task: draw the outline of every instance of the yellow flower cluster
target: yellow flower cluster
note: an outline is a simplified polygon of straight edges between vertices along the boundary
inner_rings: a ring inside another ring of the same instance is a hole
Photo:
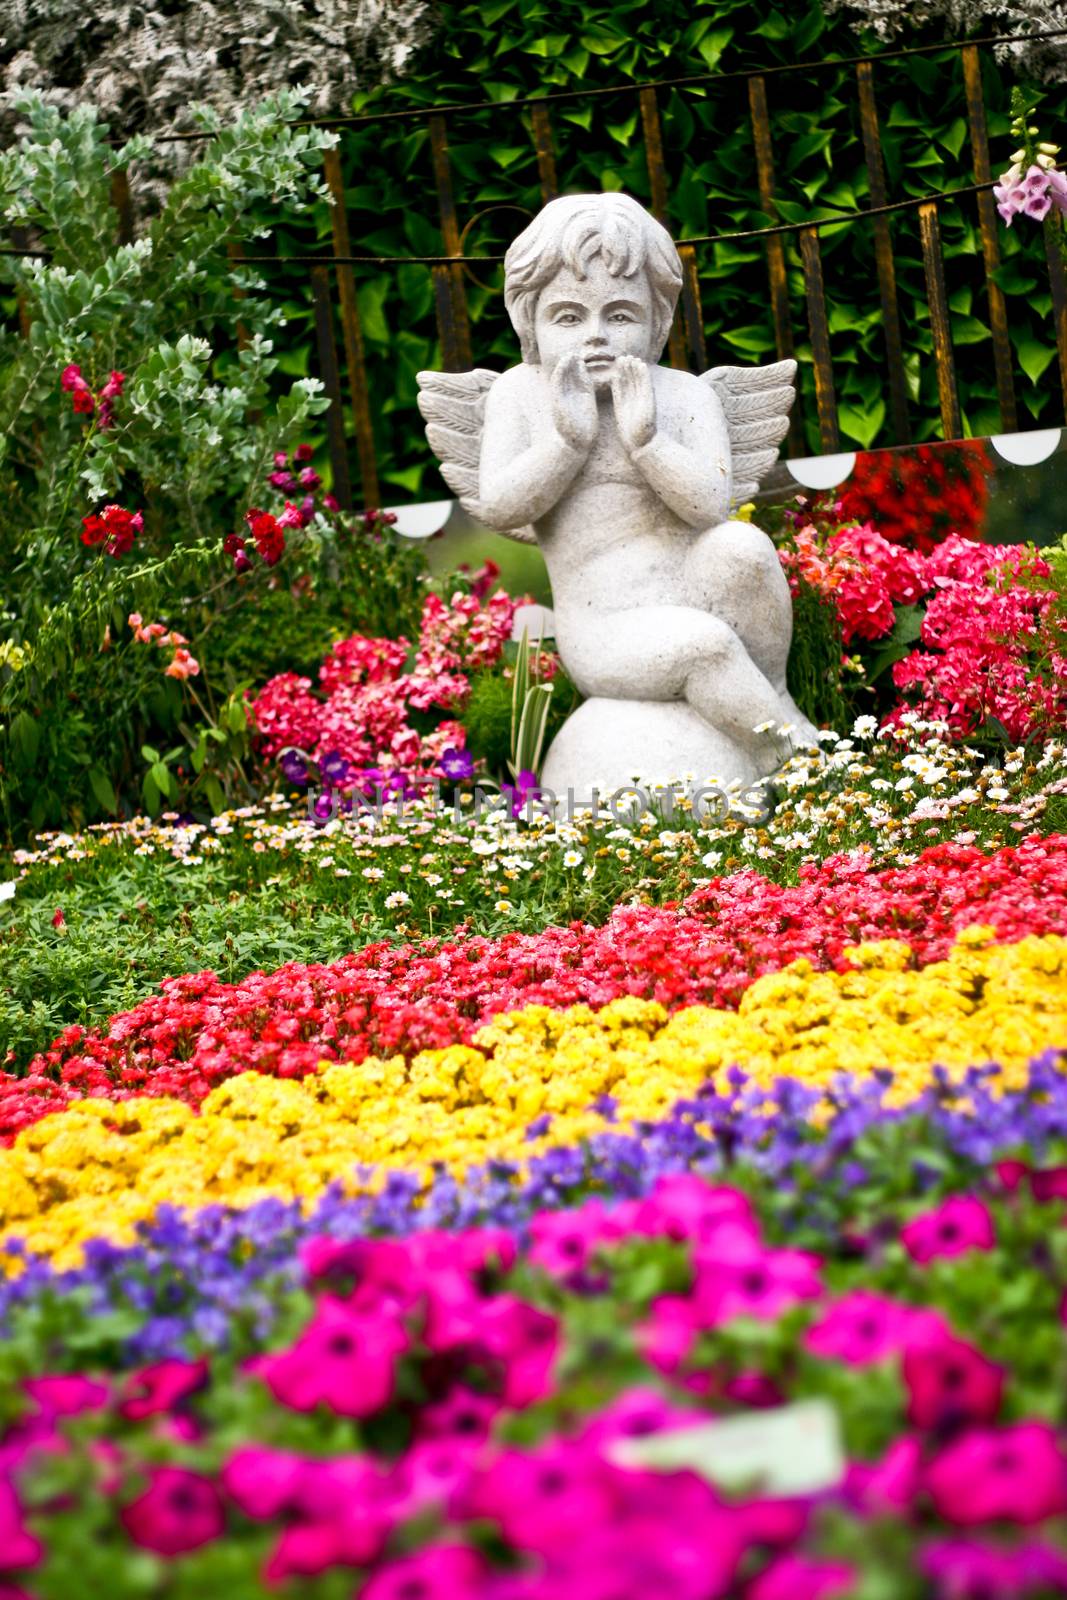
[[[695,1005],[670,1017],[659,1004],[624,997],[595,1012],[583,1004],[560,1011],[536,1005],[495,1019],[476,1034],[474,1044],[424,1052],[407,1064],[402,1057],[325,1065],[300,1083],[246,1072],[210,1093],[199,1114],[177,1101],[144,1098],[118,1103],[87,1100],[28,1127],[0,1157],[0,1233],[15,1233],[64,1264],[78,1261],[82,1242],[101,1233],[121,1241],[162,1202],[193,1206],[222,1201],[241,1207],[269,1195],[310,1200],[339,1177],[353,1190],[369,1182],[353,1170],[359,1165],[415,1171],[427,1177],[436,1161],[459,1173],[490,1158],[522,1160],[550,1146],[570,1144],[608,1125],[588,1107],[602,1093],[616,1097],[619,1126],[665,1117],[678,1099],[737,1062],[761,1085],[785,1075],[819,1087],[841,1071],[861,1075],[891,1065],[895,1078],[886,1102],[905,1105],[929,1084],[933,1063],[961,1071],[973,1063],[997,1061],[1004,1087],[1024,1087],[1027,1061],[1042,1050],[1067,1043],[1067,938],[1051,935],[993,946],[988,928],[962,934],[948,959],[914,970],[908,946],[892,940],[856,947],[846,972],[817,973],[805,959],[754,982],[736,1012]],[[543,1113],[552,1113],[547,1134],[531,1142],[524,1130]]]

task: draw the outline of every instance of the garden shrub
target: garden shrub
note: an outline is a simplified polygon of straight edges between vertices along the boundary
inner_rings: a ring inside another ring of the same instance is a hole
[[[275,577],[304,592],[319,586],[334,594],[340,622],[360,609],[374,622],[414,608],[422,557],[344,530],[313,494],[282,512],[278,496],[322,484],[303,448],[299,480],[281,467],[287,446],[327,404],[317,378],[282,381],[272,337],[285,317],[254,272],[232,275],[226,241],[254,229],[253,208],[266,202],[297,212],[323,191],[315,169],[334,134],[294,125],[306,98],[286,90],[224,126],[208,109],[200,117],[212,136],[196,162],[175,182],[161,211],[133,243],[117,244],[109,190],[113,176],[152,149],[140,135],[116,149],[91,107],[64,116],[35,97],[21,103],[31,134],[0,156],[0,205],[41,256],[4,258],[0,271],[14,292],[24,328],[0,330],[0,483],[6,496],[9,532],[0,560],[5,609],[0,625],[0,802],[8,831],[190,801],[213,808],[243,792],[239,759],[249,731],[241,694],[263,662],[263,645],[241,648],[242,623],[255,637],[259,602]],[[264,624],[281,623],[286,602],[268,599]],[[267,493],[278,503],[278,517],[249,504]],[[151,646],[153,641],[176,651],[169,665]],[[203,664],[196,656],[200,629],[208,643]],[[233,530],[251,516],[247,539]]]

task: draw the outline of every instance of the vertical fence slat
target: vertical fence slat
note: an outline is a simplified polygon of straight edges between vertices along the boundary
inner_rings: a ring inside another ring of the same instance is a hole
[[[987,189],[976,194],[984,262],[997,389],[1002,432],[1016,431],[1017,417],[1007,312],[1004,294],[994,279],[1000,263],[997,218],[993,193]],[[961,52],[975,183],[988,183],[992,179],[979,53],[975,45],[967,45]]]
[[[314,266],[310,269],[320,373],[330,405],[326,415],[334,494],[343,510],[353,509],[349,479],[339,374],[330,297],[329,270],[326,266]]]
[[[345,359],[348,374],[360,472],[362,503],[365,508],[377,507],[380,501],[374,438],[361,325],[353,271],[350,265],[338,264],[336,268]],[[331,216],[334,256],[343,257],[352,255],[340,156],[335,147],[324,152],[324,172],[333,202]]]
[[[683,281],[681,293],[681,301],[685,327],[688,364],[691,371],[700,374],[707,369],[707,357],[702,305],[695,248],[683,244],[677,246],[683,269]]]
[[[894,443],[901,445],[910,443],[906,372],[889,219],[883,215],[872,218],[877,273],[888,370],[890,413]],[[888,200],[871,63],[863,61],[856,66],[861,126],[872,208],[886,205]]]
[[[134,235],[133,208],[127,170],[122,167],[113,171],[111,179],[111,202],[117,213],[118,219],[118,238],[120,246],[133,243]]]
[[[531,108],[532,125],[543,204],[547,204],[559,195],[552,131],[549,111],[545,105],[535,101]]]
[[[667,183],[656,89],[646,88],[639,91],[639,101],[651,195],[651,210],[657,221],[670,231]],[[671,367],[688,370],[687,335],[684,323],[684,303],[680,300],[675,312],[670,331],[668,345]]]
[[[926,202],[918,208],[925,278],[936,369],[943,438],[947,440],[960,439],[962,428],[951,339],[951,332],[943,267],[937,202]]]
[[[434,267],[433,271],[443,358],[446,371],[467,371],[472,367],[470,336],[462,268],[458,265]],[[428,117],[428,124],[445,254],[456,257],[463,255],[453,196],[445,119],[440,113]]]
[[[1067,419],[1067,272],[1058,242],[1059,223],[1056,212],[1052,210],[1043,223],[1046,256],[1053,304],[1053,311],[1065,416]]]
[[[818,228],[812,227],[800,231],[799,242],[803,267],[814,372],[821,447],[826,453],[833,453],[841,447],[831,359],[828,322]]]
[[[765,79],[759,74],[748,79],[748,94],[756,157],[761,210],[774,221],[777,217],[774,199],[774,173],[770,123],[767,103]],[[777,354],[779,360],[792,358],[794,348],[790,318],[788,285],[784,247],[781,235],[773,235],[766,240],[766,254]],[[799,405],[795,404],[792,410],[786,448],[791,456],[801,456],[804,452],[803,437],[798,414]]]

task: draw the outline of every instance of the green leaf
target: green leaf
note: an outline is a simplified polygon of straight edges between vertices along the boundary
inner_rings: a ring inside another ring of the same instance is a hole
[[[1028,338],[1020,341],[1016,346],[1020,364],[1024,372],[1031,382],[1036,385],[1054,359],[1056,354],[1054,345]]]
[[[954,157],[958,158],[967,136],[967,123],[962,117],[957,117],[947,128],[942,130],[936,135],[938,143],[948,149]]]
[[[213,812],[216,816],[226,808],[226,801],[224,792],[218,778],[213,774],[209,774],[205,780],[204,785]]]
[[[170,798],[173,793],[173,777],[162,761],[157,761],[150,766],[149,775],[160,792]]]
[[[862,410],[843,403],[839,408],[838,417],[841,430],[851,440],[857,441],[863,449],[868,449],[878,435],[884,423],[886,412],[885,402],[880,399]]]
[[[16,756],[17,763],[23,771],[27,771],[33,767],[37,757],[40,741],[40,728],[34,718],[25,710],[21,710],[13,718],[10,725],[9,733]]]
[[[141,748],[142,757],[148,764],[157,763],[160,759],[160,755],[158,751],[152,747],[144,744]]]
[[[722,53],[733,37],[734,30],[730,28],[719,28],[706,35],[699,41],[697,48],[700,55],[709,71],[713,71],[717,66]]]
[[[243,733],[249,724],[245,708],[242,702],[238,700],[231,700],[226,713],[230,730],[235,733]]]
[[[150,772],[146,772],[142,782],[142,793],[147,811],[153,815],[160,809],[161,801],[160,791]]]
[[[110,780],[102,768],[94,764],[89,770],[88,777],[91,788],[100,805],[108,812],[113,813],[117,811],[118,804],[115,792]]]
[[[748,326],[729,331],[723,330],[721,337],[729,344],[742,351],[758,354],[763,354],[775,349],[773,335],[769,329],[761,326]]]

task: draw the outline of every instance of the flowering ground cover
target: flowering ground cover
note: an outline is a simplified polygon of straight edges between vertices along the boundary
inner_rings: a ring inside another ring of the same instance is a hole
[[[195,833],[147,826],[55,839],[19,856],[14,906],[67,901],[50,933],[63,950],[83,894],[133,870],[213,886],[248,862],[265,884],[293,861],[317,875],[364,852],[398,867],[462,848],[496,893],[554,865],[558,881],[641,862],[675,871],[676,895],[635,893],[599,921],[478,928],[475,916],[442,937],[380,939],[335,959],[234,976],[186,972],[95,1027],[70,1026],[5,1081],[0,1200],[8,1274],[0,1292],[0,1369],[7,1381],[0,1574],[9,1594],[52,1600],[87,1582],[115,1593],[527,1599],[591,1592],[616,1600],[672,1589],[699,1600],[720,1596],[1057,1594],[1067,1571],[1067,1471],[1053,1371],[1062,1342],[1067,1262],[1058,1227],[1067,1149],[1067,832],[1050,829],[1064,790],[1057,746],[963,769],[937,746],[865,751],[844,740],[820,763],[792,767],[769,826],[684,817],[610,828],[578,818],[563,837],[502,814],[474,829],[426,817],[316,826],[282,803]],[[871,843],[819,857],[814,840],[867,816]],[[943,842],[954,817],[975,818],[974,842]],[[748,1476],[731,1465],[746,1427]],[[863,783],[897,764],[886,790]]]
[[[634,827],[609,815],[577,812],[573,822],[512,819],[504,807],[458,826],[444,799],[435,813],[413,799],[402,810],[385,803],[385,826],[373,826],[373,812],[316,823],[299,797],[279,796],[201,824],[170,817],[93,827],[80,834],[52,834],[13,854],[7,901],[0,901],[0,1056],[19,1074],[72,1023],[91,1029],[134,1007],[168,976],[210,969],[226,984],[294,962],[328,963],[370,944],[467,930],[493,938],[513,929],[533,934],[577,920],[601,927],[619,904],[679,902],[717,876],[752,867],[772,883],[794,884],[805,867],[852,849],[869,852],[870,866],[907,865],[942,840],[994,851],[1032,833],[1067,833],[1067,763],[1061,743],[1005,751],[999,758],[942,740],[921,726],[878,738],[868,717],[850,738],[829,738],[819,760],[797,757],[782,772],[775,811],[760,827],[743,816],[696,818],[683,795],[671,816],[644,814]]]
[[[879,869],[860,851],[803,868],[797,885],[781,887],[750,868],[695,890],[680,905],[617,907],[601,928],[577,922],[531,935],[515,932],[493,939],[472,935],[411,945],[371,944],[331,965],[292,963],[229,985],[209,972],[166,980],[160,992],[96,1030],[70,1026],[21,1073],[0,1076],[0,1137],[5,1141],[39,1117],[85,1097],[175,1096],[195,1106],[218,1084],[249,1068],[285,1079],[302,1077],[327,1061],[361,1062],[368,1056],[411,1058],[428,1050],[478,1042],[491,1018],[523,1008],[601,1007],[622,997],[643,997],[665,1012],[696,1004],[759,1011],[758,995],[746,992],[755,980],[802,960],[815,969],[849,971],[849,946],[881,940],[908,941],[888,953],[875,945],[871,955],[893,973],[899,965],[936,963],[938,984],[945,956],[954,959],[953,939],[980,922],[1001,942],[1067,928],[1067,836],[1032,836],[988,856],[974,846],[931,846],[910,866]],[[731,1043],[748,1062],[758,1047],[751,1036]],[[771,984],[774,1007],[781,1007],[784,995]],[[901,997],[911,979],[898,978]]]
[[[4,1457],[20,1488],[4,1497],[4,1560],[13,1591],[58,1597],[80,1580],[132,1595],[166,1583],[174,1593],[547,1596],[591,1591],[618,1600],[666,1587],[704,1598],[875,1593],[886,1580],[900,1596],[1060,1593],[1067,1487],[1049,1371],[1063,1342],[1065,1078],[1050,1056],[1033,1064],[1027,1088],[995,1096],[977,1072],[960,1089],[935,1082],[908,1113],[881,1108],[872,1085],[838,1086],[829,1133],[811,1126],[812,1092],[793,1089],[771,1117],[740,1081],[682,1104],[654,1135],[602,1134],[585,1149],[536,1157],[524,1187],[497,1166],[460,1185],[441,1177],[427,1209],[402,1182],[358,1202],[329,1197],[311,1218],[269,1200],[243,1213],[161,1217],[132,1250],[98,1248],[78,1273],[33,1266],[2,1297],[10,1336],[0,1357],[16,1394]],[[759,1485],[738,1477],[720,1443],[731,1418],[788,1424],[790,1405],[814,1401],[825,1469],[811,1473],[812,1414],[799,1438],[767,1435]]]

